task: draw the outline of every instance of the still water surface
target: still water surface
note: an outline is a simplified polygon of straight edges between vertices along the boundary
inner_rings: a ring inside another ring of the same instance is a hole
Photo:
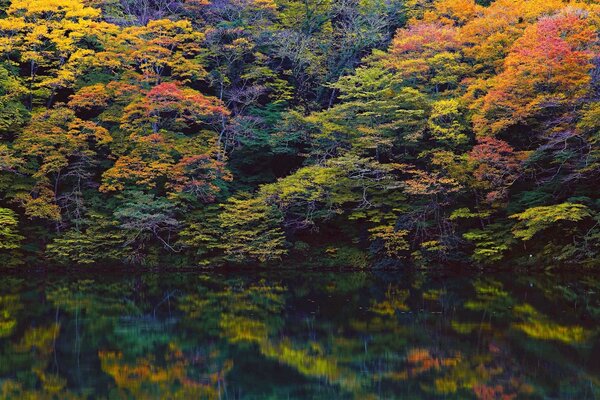
[[[111,399],[423,399],[528,399],[600,399],[600,277],[540,275],[448,275],[390,272],[269,272],[129,274],[13,275],[0,277],[0,398]]]

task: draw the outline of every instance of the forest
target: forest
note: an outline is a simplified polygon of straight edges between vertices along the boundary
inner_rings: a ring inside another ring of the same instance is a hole
[[[593,268],[600,264],[600,3],[592,0],[0,0],[0,266],[56,265],[220,266],[283,263],[339,267],[466,265],[478,267]]]

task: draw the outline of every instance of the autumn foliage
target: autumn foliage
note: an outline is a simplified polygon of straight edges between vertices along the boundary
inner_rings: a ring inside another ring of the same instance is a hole
[[[11,242],[0,249],[14,260],[27,255],[57,263],[131,262],[157,265],[165,262],[188,263],[269,262],[287,255],[330,259],[335,263],[365,266],[370,264],[495,263],[510,259],[518,263],[597,265],[600,258],[599,133],[600,8],[594,2],[550,0],[428,0],[343,2],[280,0],[179,1],[142,3],[131,0],[0,1],[0,206],[9,227],[2,232]]]

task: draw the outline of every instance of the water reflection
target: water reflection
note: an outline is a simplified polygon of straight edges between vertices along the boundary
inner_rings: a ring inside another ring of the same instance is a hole
[[[271,273],[191,274],[88,275],[39,277],[7,276],[0,278],[0,399],[74,399],[87,398],[141,399],[196,398],[205,399],[328,399],[457,398],[492,399],[534,398],[591,399],[600,397],[600,279],[589,277],[527,276],[448,276],[435,279],[424,274],[376,273]]]

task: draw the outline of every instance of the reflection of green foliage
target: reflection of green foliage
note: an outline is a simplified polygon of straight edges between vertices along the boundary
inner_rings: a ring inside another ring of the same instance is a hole
[[[116,340],[122,348],[127,350],[127,355],[129,356],[146,354],[159,346],[165,346],[171,341],[172,335],[172,324],[164,323],[151,317],[143,317],[141,318],[134,318],[120,319],[114,328],[113,332]]]
[[[503,289],[502,283],[490,279],[473,282],[476,294],[475,299],[467,301],[465,304],[466,309],[492,312],[500,314],[508,313],[513,305],[514,301],[507,291]]]
[[[62,285],[51,285],[46,290],[47,299],[52,302],[55,307],[61,308],[73,313],[84,310],[92,315],[100,317],[104,316],[128,314],[140,312],[139,310],[129,302],[123,300],[119,296],[127,292],[125,285],[121,283],[111,283],[103,284],[95,280],[85,279],[81,279],[70,283]]]
[[[191,318],[201,321],[202,330],[216,334],[220,333],[235,341],[252,340],[265,335],[257,335],[257,331],[265,333],[279,326],[280,322],[280,314],[284,305],[282,294],[286,288],[276,283],[268,284],[265,280],[245,286],[243,282],[229,282],[220,289],[211,290],[204,286],[200,286],[196,289],[198,293],[190,294],[181,297],[178,302],[178,307]]]
[[[62,400],[71,400],[82,399],[86,398],[65,390],[66,380],[53,375],[44,376],[43,387],[39,390],[30,390],[24,387],[23,383],[10,380],[4,381],[0,386],[0,398],[5,399],[29,399],[33,400],[42,399],[52,399],[59,398]]]
[[[368,283],[369,274],[364,272],[357,272],[355,273],[350,273],[326,275],[323,273],[318,273],[327,281],[326,285],[322,290],[337,294],[344,293],[351,293],[356,291]]]
[[[11,335],[17,324],[17,317],[18,313],[22,310],[23,306],[20,302],[18,296],[12,295],[6,294],[8,295],[0,295],[0,338],[7,337]]]
[[[214,324],[218,319],[219,334],[233,344],[245,346],[249,344],[256,344],[263,355],[295,369],[302,374],[311,377],[327,378],[331,382],[338,383],[348,390],[357,389],[357,377],[348,370],[341,370],[337,365],[336,359],[323,354],[323,350],[318,343],[308,343],[309,349],[298,348],[290,339],[278,340],[272,339],[279,327],[278,319],[284,305],[281,294],[286,288],[278,284],[268,284],[264,280],[257,283],[243,287],[240,282],[231,282],[220,291],[204,291],[204,298],[192,296],[187,296],[180,301],[180,308],[191,316],[203,319],[208,322],[206,314],[219,309],[220,315],[211,320]]]
[[[460,334],[469,334],[476,330],[490,330],[491,328],[490,324],[486,323],[461,322],[455,320],[451,320],[451,326],[454,331]]]

